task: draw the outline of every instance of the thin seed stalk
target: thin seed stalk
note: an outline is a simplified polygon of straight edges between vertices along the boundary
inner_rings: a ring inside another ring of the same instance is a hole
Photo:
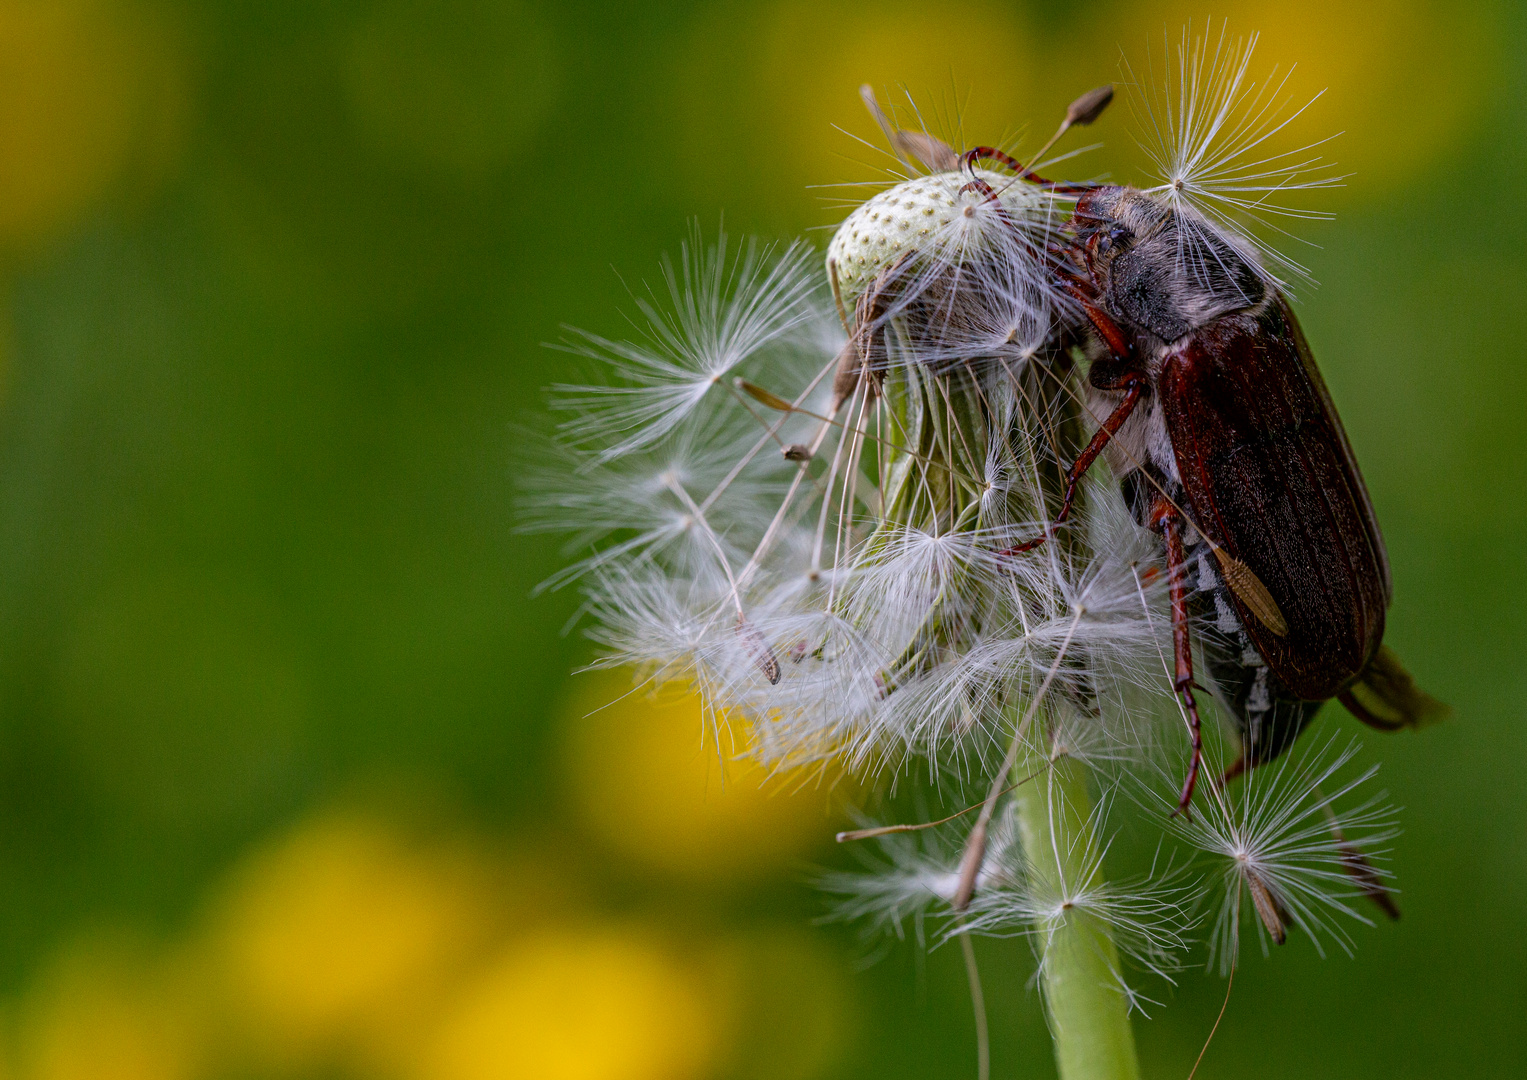
[[[1083,909],[1072,907],[1049,919],[1039,929],[1041,977],[1060,1080],[1138,1080],[1140,1073],[1127,1000],[1122,984],[1117,949],[1107,925]],[[1101,887],[1103,874],[1085,763],[1062,755],[1052,762],[1030,749],[1020,752],[1012,772],[1014,783],[1033,776],[1016,788],[1013,796],[1019,837],[1032,887],[1038,895],[1064,897]]]

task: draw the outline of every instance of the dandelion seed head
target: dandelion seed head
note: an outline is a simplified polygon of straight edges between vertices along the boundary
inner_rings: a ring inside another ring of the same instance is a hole
[[[655,289],[636,295],[636,330],[629,340],[576,334],[566,346],[601,372],[592,382],[553,391],[563,422],[524,484],[525,526],[569,532],[579,557],[549,584],[579,583],[601,666],[631,665],[643,680],[685,682],[700,693],[708,722],[742,726],[741,753],[767,767],[831,762],[953,796],[972,788],[994,793],[982,806],[985,847],[963,845],[974,820],[886,839],[868,873],[826,878],[841,913],[897,935],[908,933],[1026,935],[1040,946],[1078,926],[1100,927],[1133,967],[1170,979],[1197,928],[1197,905],[1214,889],[1219,897],[1209,933],[1211,962],[1232,969],[1249,910],[1265,942],[1293,930],[1350,948],[1341,917],[1365,918],[1349,901],[1373,890],[1353,877],[1354,860],[1393,834],[1381,802],[1335,810],[1357,785],[1335,779],[1351,754],[1326,745],[1263,766],[1228,791],[1203,782],[1191,818],[1170,818],[1185,750],[1160,537],[1139,526],[1106,463],[1087,475],[1070,503],[1071,469],[1102,417],[1086,415],[1089,334],[1079,270],[1113,265],[1098,244],[1102,222],[1127,224],[1138,241],[1161,241],[1148,264],[1191,326],[1276,289],[1298,268],[1265,238],[1282,220],[1312,217],[1283,197],[1335,182],[1318,157],[1263,149],[1301,110],[1288,106],[1285,78],[1251,79],[1253,39],[1230,39],[1223,28],[1180,43],[1167,87],[1135,87],[1136,113],[1160,175],[1153,187],[1097,186],[1073,196],[996,171],[961,167],[945,145],[886,130],[894,145],[935,171],[896,184],[852,210],[827,246],[825,279],[808,247],[690,240]],[[1084,850],[1024,852],[1011,799],[992,817],[1018,753],[1056,770],[1086,765],[1105,796],[1086,817]],[[1106,881],[1115,788],[1152,787],[1160,771],[1171,776],[1173,794],[1147,804],[1158,836],[1187,842],[1198,862],[1156,861],[1146,873]],[[1108,972],[1133,1004],[1145,1001],[1112,958]]]
[[[1049,192],[987,170],[964,169],[911,179],[877,195],[850,214],[828,245],[827,271],[837,301],[845,314],[869,293],[884,303],[877,317],[883,323],[900,318],[902,331],[916,336],[913,345],[920,363],[936,369],[969,362],[1020,364],[1032,361],[1051,342],[1058,321],[1075,318],[1074,303],[1057,285],[1049,248],[1070,205]]]
[[[970,172],[954,171],[915,177],[879,193],[853,210],[840,226],[827,247],[826,265],[846,307],[858,299],[882,272],[906,256],[946,258],[955,251],[969,253],[987,245],[1001,245],[1004,231],[1014,220],[1026,226],[1051,219],[1050,199],[1030,185],[1012,182],[1014,178],[978,168]],[[997,194],[995,204],[984,194],[968,187],[973,179],[984,183]]]

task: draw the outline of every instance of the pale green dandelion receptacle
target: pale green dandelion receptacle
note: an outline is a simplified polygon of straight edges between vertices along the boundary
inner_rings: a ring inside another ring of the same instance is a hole
[[[879,274],[905,255],[931,255],[954,240],[956,220],[975,202],[964,189],[974,177],[992,187],[1004,209],[1023,215],[1038,202],[1033,188],[1012,183],[1012,177],[977,168],[970,173],[950,172],[914,177],[872,197],[849,214],[828,245],[826,260],[828,279],[843,304],[852,305]]]

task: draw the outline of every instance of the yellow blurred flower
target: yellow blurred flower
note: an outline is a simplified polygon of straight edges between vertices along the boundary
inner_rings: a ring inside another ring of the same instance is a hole
[[[360,815],[336,812],[309,822],[250,856],[236,872],[216,918],[215,947],[241,1025],[274,1057],[316,1061],[338,1055],[391,1067],[414,1054],[415,1040],[439,1001],[497,932],[505,912],[498,885],[477,855],[461,846],[413,844],[379,822]]]
[[[704,1007],[693,977],[665,952],[635,933],[614,928],[587,927],[546,932],[516,944],[467,988],[443,1024],[419,1080],[685,1080],[705,1074],[712,1051],[713,1022]]]
[[[174,33],[155,12],[118,0],[0,0],[0,247],[24,247],[43,240],[84,213],[130,168],[142,179],[154,179],[167,170],[183,137],[188,109],[186,77]]]
[[[190,1080],[201,1073],[204,1045],[202,1019],[185,989],[143,949],[123,941],[91,937],[71,944],[40,974],[21,1011],[19,1029],[19,1076],[24,1080]]]
[[[777,874],[834,832],[832,785],[812,771],[772,773],[752,763],[731,760],[737,748],[734,731],[709,732],[697,693],[672,685],[655,694],[633,691],[625,673],[613,676],[583,676],[567,720],[570,730],[567,767],[573,795],[586,823],[606,845],[643,862],[710,883]]]

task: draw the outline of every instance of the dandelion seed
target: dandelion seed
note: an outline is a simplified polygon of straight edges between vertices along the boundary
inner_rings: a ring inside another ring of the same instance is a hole
[[[1319,151],[1335,136],[1320,139],[1292,150],[1276,150],[1276,139],[1324,93],[1303,100],[1293,97],[1290,81],[1293,69],[1270,68],[1260,79],[1252,76],[1252,62],[1259,36],[1231,37],[1227,21],[1196,36],[1187,28],[1175,49],[1167,49],[1165,80],[1158,80],[1150,69],[1141,80],[1125,65],[1140,145],[1154,163],[1159,184],[1146,190],[1163,198],[1189,228],[1202,221],[1204,230],[1245,238],[1269,261],[1295,277],[1308,278],[1307,269],[1259,234],[1270,231],[1284,238],[1298,239],[1283,223],[1329,219],[1331,214],[1302,206],[1296,195],[1342,186],[1345,178]],[[1286,288],[1286,284],[1269,273],[1270,282]]]
[[[931,914],[946,922],[959,878],[954,862],[957,855],[937,829],[916,835],[887,834],[880,839],[881,859],[868,859],[866,872],[823,874],[817,884],[824,891],[839,898],[832,907],[834,918],[864,924],[871,933],[888,933],[903,939],[909,931],[919,943],[926,943],[925,925]],[[990,862],[996,874],[1004,845],[994,844]],[[992,877],[982,875],[981,888],[992,885]]]
[[[1370,781],[1377,769],[1369,769],[1346,781],[1334,781],[1358,750],[1356,743],[1340,746],[1334,738],[1300,749],[1249,774],[1240,790],[1216,790],[1191,821],[1178,821],[1173,827],[1194,846],[1223,861],[1223,897],[1213,930],[1211,960],[1226,974],[1237,960],[1242,912],[1248,899],[1258,918],[1259,931],[1280,945],[1291,928],[1306,934],[1321,954],[1325,937],[1349,953],[1353,944],[1341,920],[1342,916],[1371,926],[1371,920],[1347,901],[1367,894],[1373,887],[1353,878],[1351,851],[1361,852],[1365,861],[1396,835],[1392,812],[1379,793],[1347,810],[1335,811],[1334,805]],[[1388,875],[1371,869],[1378,880]]]
[[[982,867],[985,883],[975,894],[966,919],[951,927],[948,933],[974,933],[998,936],[1027,936],[1036,940],[1041,961],[1050,953],[1046,943],[1079,921],[1106,929],[1111,944],[1138,967],[1170,982],[1179,965],[1178,956],[1188,948],[1196,894],[1186,866],[1165,862],[1134,878],[1109,882],[1102,870],[1108,846],[1090,840],[1108,835],[1107,820],[1113,809],[1114,799],[1104,796],[1087,813],[1090,827],[1077,833],[1080,847],[1027,850],[1011,840],[1014,823],[1009,821],[1002,832],[1003,840]],[[1047,814],[1053,819],[1081,809],[1069,807],[1063,785],[1045,785]]]
[[[681,250],[679,265],[663,264],[668,304],[661,304],[655,295],[637,298],[637,307],[646,319],[642,342],[623,342],[581,332],[564,348],[608,365],[616,380],[602,385],[557,387],[552,407],[577,414],[561,427],[571,442],[598,447],[593,461],[602,463],[657,444],[716,395],[716,388],[734,371],[818,317],[822,310],[811,302],[816,285],[808,269],[809,249],[795,243],[779,253],[755,242],[748,242],[732,257],[724,234],[708,249],[697,234]]]

